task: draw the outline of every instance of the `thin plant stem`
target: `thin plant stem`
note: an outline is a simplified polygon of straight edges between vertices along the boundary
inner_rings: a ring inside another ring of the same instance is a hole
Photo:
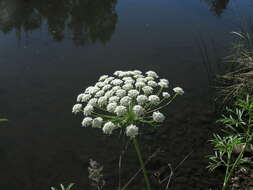
[[[147,173],[144,162],[143,161],[143,160],[140,150],[137,139],[135,138],[133,138],[133,143],[135,147],[136,152],[141,166],[143,172],[144,178],[147,188],[147,190],[151,190],[151,188]]]
[[[225,190],[227,187],[228,181],[229,177],[228,179],[229,174],[230,170],[229,172],[230,167],[231,153],[228,153],[228,160],[226,165],[227,165],[226,169],[225,178],[223,184],[222,190]]]
[[[232,174],[233,174],[234,170],[243,156],[247,143],[246,142],[242,150],[236,160],[232,166],[232,167],[229,172],[225,179],[222,190],[226,190],[228,186],[229,182],[230,179]]]

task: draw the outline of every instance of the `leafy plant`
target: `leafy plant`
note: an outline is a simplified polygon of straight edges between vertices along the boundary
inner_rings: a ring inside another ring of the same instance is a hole
[[[253,95],[253,78],[252,80],[253,72],[253,26],[251,22],[248,27],[244,27],[240,32],[233,32],[231,33],[237,37],[232,46],[230,55],[225,60],[227,68],[226,73],[217,76],[217,81],[219,90],[218,99],[222,99],[223,103],[222,105],[230,103],[237,99],[238,97],[242,98],[247,94]]]
[[[227,108],[228,115],[223,115],[222,119],[218,120],[218,123],[221,123],[223,127],[222,131],[223,131],[228,135],[224,137],[218,136],[220,135],[215,134],[212,140],[210,140],[214,147],[214,155],[209,156],[210,161],[208,168],[212,171],[219,167],[225,167],[226,169],[222,190],[228,189],[229,184],[231,177],[234,173],[236,169],[237,169],[244,164],[248,164],[249,160],[243,158],[246,149],[252,141],[253,137],[253,132],[252,128],[253,124],[253,98],[247,95],[246,99],[238,100],[235,104],[235,108],[231,109]],[[238,155],[233,153],[238,152]]]
[[[60,190],[71,190],[74,185],[74,183],[70,183],[66,188],[63,184],[60,184]],[[58,188],[52,187],[51,186],[51,190],[58,190]]]

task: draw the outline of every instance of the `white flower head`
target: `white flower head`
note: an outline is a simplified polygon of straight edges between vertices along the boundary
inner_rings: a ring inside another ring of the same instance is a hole
[[[118,115],[116,116],[120,116],[123,115],[127,113],[127,108],[125,106],[119,105],[121,106],[117,106],[115,110],[115,113]]]
[[[112,86],[109,84],[105,85],[102,89],[104,91],[105,91],[109,90]]]
[[[124,84],[131,84],[135,83],[135,80],[133,79],[127,79],[129,80],[125,80]]]
[[[118,103],[120,99],[118,96],[113,96],[109,98],[109,103],[114,103],[112,102]]]
[[[85,127],[87,127],[91,125],[92,123],[92,118],[90,117],[85,117],[82,122],[82,126]]]
[[[119,86],[115,86],[111,89],[113,92],[117,92],[116,91],[121,89],[121,87]]]
[[[145,110],[142,106],[138,105],[136,105],[133,107],[133,111],[137,116],[141,116],[144,115],[145,111]]]
[[[97,98],[102,97],[105,93],[105,91],[101,90],[99,91],[95,94],[96,99]]]
[[[109,77],[108,75],[102,75],[99,79],[99,81],[103,81]]]
[[[158,86],[157,82],[153,81],[148,81],[147,85],[148,83],[148,86],[153,87],[157,87]]]
[[[108,84],[116,77],[108,77],[107,80],[106,78],[104,82],[107,84]]]
[[[152,81],[156,80],[152,77],[149,76],[144,79],[147,81]]]
[[[159,77],[156,72],[152,71],[147,71],[146,73],[148,77],[158,78]]]
[[[126,136],[131,137],[129,138],[133,138],[137,136],[138,134],[138,127],[137,127],[134,125],[130,125],[126,127]]]
[[[97,87],[101,88],[105,86],[107,84],[104,82],[98,82],[94,85]]]
[[[97,98],[93,98],[89,100],[88,104],[93,105],[91,106],[96,106],[97,104],[98,99]]]
[[[141,88],[145,86],[146,84],[143,82],[136,82],[135,85],[136,88]]]
[[[122,89],[120,89],[116,91],[116,95],[120,98],[124,97],[126,94],[126,90]]]
[[[107,110],[108,112],[112,112],[112,114],[115,110],[117,106],[117,103],[113,102],[114,103],[109,103],[107,106]]]
[[[89,104],[87,104],[84,109],[83,112],[85,116],[87,116],[91,115],[91,114],[94,110],[93,106]]]
[[[169,84],[169,81],[166,79],[160,79],[160,82],[157,84],[163,88],[168,88]]]
[[[85,89],[85,93],[88,94],[91,92],[89,91],[95,87],[92,86],[90,86]]]
[[[170,94],[168,92],[164,92],[163,91],[162,96],[166,99],[170,98]]]
[[[81,111],[82,111],[82,104],[75,104],[72,109],[72,113],[76,114]]]
[[[139,91],[134,89],[128,91],[128,96],[132,98],[134,98],[138,96],[139,95]]]
[[[77,97],[77,102],[81,102],[83,97],[85,94],[83,92],[81,95],[80,93]]]
[[[121,85],[123,82],[123,81],[119,79],[115,79],[111,81],[111,84],[117,86]]]
[[[153,88],[149,86],[144,86],[142,89],[142,91],[145,92],[143,93],[148,95],[153,93]]]
[[[133,85],[131,83],[127,83],[121,87],[125,90],[129,90],[133,89]]]
[[[109,99],[109,98],[113,96],[115,92],[111,90],[110,90],[106,92],[104,96]]]
[[[105,106],[107,103],[107,98],[103,96],[104,97],[100,97],[98,100],[98,105],[101,107]]]
[[[139,70],[135,70],[133,71],[134,75],[141,75],[143,73]]]
[[[184,93],[184,90],[180,87],[176,87],[172,89],[174,90],[173,91],[178,94],[181,95],[185,94]]]
[[[140,78],[144,78],[144,76],[140,74],[141,75],[134,75],[135,80],[136,79]]]
[[[148,101],[148,99],[146,95],[139,95],[139,97],[138,95],[136,99],[138,103],[138,104],[143,105]]]
[[[149,98],[148,98],[150,103],[154,105],[158,105],[160,102],[160,98],[156,95],[150,95]]]
[[[114,74],[115,76],[119,76],[123,71],[115,71]]]
[[[106,134],[111,135],[113,130],[116,128],[116,125],[110,121],[106,123],[105,123],[102,129],[105,135]]]
[[[95,86],[95,87],[89,89],[89,94],[93,94],[92,95],[99,91],[101,89],[99,88]]]
[[[165,117],[161,112],[157,111],[158,112],[153,112],[152,116],[154,121],[157,122],[161,123],[162,122],[165,120]]]
[[[120,104],[124,106],[129,106],[132,100],[132,98],[128,96],[123,97],[120,101]]]
[[[103,121],[104,120],[100,117],[97,117],[93,119],[92,123],[92,127],[95,128],[101,128]]]

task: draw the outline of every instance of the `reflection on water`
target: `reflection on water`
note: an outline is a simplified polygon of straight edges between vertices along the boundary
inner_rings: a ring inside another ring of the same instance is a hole
[[[202,1],[207,3],[210,8],[210,10],[216,14],[217,16],[221,16],[224,11],[227,7],[228,5],[230,0],[202,0]]]
[[[8,33],[14,30],[20,39],[22,32],[27,33],[42,27],[45,22],[48,28],[48,33],[57,41],[62,41],[66,34],[66,30],[70,31],[72,35],[72,39],[76,45],[83,45],[86,43],[92,43],[97,42],[105,43],[110,40],[115,28],[117,21],[117,15],[115,11],[116,0],[105,0],[101,1],[97,0],[44,0],[40,1],[36,0],[0,0],[0,30],[5,33]]]

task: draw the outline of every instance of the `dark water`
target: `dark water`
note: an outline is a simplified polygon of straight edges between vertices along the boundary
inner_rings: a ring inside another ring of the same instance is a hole
[[[121,148],[118,137],[104,137],[100,131],[80,128],[81,118],[76,117],[71,114],[71,109],[77,94],[87,86],[92,84],[100,75],[118,70],[139,69],[144,71],[152,69],[158,72],[162,76],[169,79],[173,86],[182,86],[187,93],[174,102],[168,110],[168,117],[167,121],[158,133],[145,137],[146,144],[143,148],[149,153],[159,147],[166,151],[161,160],[155,161],[151,164],[150,169],[155,169],[169,162],[174,165],[182,160],[186,154],[193,151],[192,155],[180,168],[176,174],[175,180],[171,189],[208,189],[216,186],[219,181],[218,174],[209,174],[206,169],[207,161],[205,157],[211,150],[207,141],[216,129],[214,122],[216,118],[213,110],[210,86],[211,75],[219,70],[218,58],[224,56],[232,38],[230,32],[237,29],[242,20],[247,20],[253,13],[253,1],[245,0],[120,0],[0,0],[0,82],[0,112],[2,117],[8,117],[10,121],[5,128],[0,128],[0,189],[23,190],[47,190],[51,185],[74,182],[81,189],[89,189],[87,177],[88,158],[92,158],[105,165],[105,175],[108,185],[107,189],[117,189],[112,186],[117,184],[117,161]],[[123,180],[127,180],[126,176],[133,174],[137,165],[133,152],[129,151]],[[201,55],[205,55],[208,51],[208,58],[212,64],[208,64]]]

